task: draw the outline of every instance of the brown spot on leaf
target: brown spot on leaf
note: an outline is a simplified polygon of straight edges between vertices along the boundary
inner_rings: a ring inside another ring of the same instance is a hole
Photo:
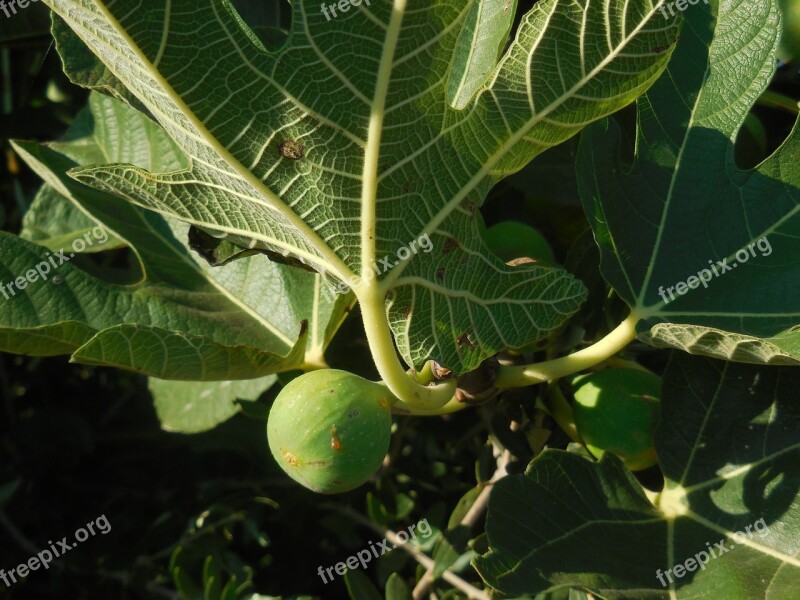
[[[294,140],[285,140],[279,144],[278,149],[279,153],[284,157],[293,160],[298,160],[304,157],[305,149],[303,144]]]
[[[308,320],[302,320],[301,323],[300,331],[299,335],[302,336],[307,332],[309,327],[309,323]]]
[[[476,344],[472,340],[468,332],[464,332],[459,335],[456,341],[459,348],[465,346],[463,345],[467,345],[471,348],[475,348]]]
[[[520,257],[511,260],[506,263],[509,266],[514,267],[523,265],[536,263],[538,262],[536,259],[528,257]]]
[[[438,363],[432,360],[432,371],[435,378],[439,380],[450,379],[453,375],[451,370],[447,368],[442,366]]]
[[[438,267],[436,271],[436,277],[438,280],[443,281],[445,276],[445,268],[443,267]]]
[[[456,239],[452,237],[448,237],[443,248],[443,254],[447,254],[455,248],[461,248],[460,242]]]

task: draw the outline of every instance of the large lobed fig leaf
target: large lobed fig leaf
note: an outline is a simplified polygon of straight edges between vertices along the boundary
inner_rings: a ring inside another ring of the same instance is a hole
[[[602,272],[609,283],[643,320],[639,336],[651,344],[734,361],[767,364],[800,364],[800,132],[796,126],[782,146],[754,170],[739,170],[734,161],[734,143],[748,113],[770,81],[775,68],[775,53],[780,36],[778,0],[713,1],[707,6],[701,3],[688,10],[682,36],[664,76],[638,102],[636,150],[632,165],[625,164],[618,127],[610,122],[589,127],[581,143],[577,168],[583,202],[602,252]]]
[[[387,317],[404,360],[416,368],[431,357],[457,372],[468,371],[506,347],[521,347],[559,328],[578,308],[586,295],[582,285],[562,270],[533,265],[511,268],[489,254],[478,235],[477,211],[492,186],[544,150],[568,139],[588,124],[628,104],[649,87],[664,68],[678,34],[678,19],[665,20],[651,0],[579,2],[543,0],[524,16],[513,40],[498,62],[512,19],[503,13],[515,3],[450,0],[431,2],[382,1],[363,4],[328,20],[315,0],[293,1],[292,23],[286,43],[276,49],[264,44],[226,0],[44,0],[106,66],[118,97],[134,97],[161,125],[189,160],[179,169],[145,168],[108,160],[70,172],[78,181],[243,245],[299,261],[321,273],[327,283],[353,283],[360,302],[386,302]],[[426,234],[433,241],[432,251],[397,255]],[[391,266],[381,272],[378,284],[366,285],[367,277],[386,255]],[[64,52],[65,69],[70,73],[71,53]]]
[[[490,498],[486,530],[491,551],[475,561],[486,583],[509,595],[532,594],[563,587],[585,588],[605,598],[646,600],[681,599],[781,600],[796,597],[800,566],[800,407],[796,400],[800,374],[795,368],[740,365],[675,352],[664,376],[660,422],[656,430],[656,451],[667,483],[653,504],[645,495],[640,484],[615,456],[606,455],[598,464],[564,451],[548,450],[530,464],[525,474],[506,477],[496,484]]]
[[[88,247],[91,251],[130,247],[138,268],[90,274],[67,261],[45,281],[40,280],[8,298],[0,297],[0,349],[40,356],[70,354],[76,362],[121,367],[164,379],[208,381],[255,378],[318,361],[352,302],[347,296],[324,297],[319,276],[274,263],[263,256],[254,256],[217,269],[188,247],[189,227],[185,223],[144,210],[105,193],[87,188],[65,174],[77,165],[107,160],[129,161],[150,168],[170,170],[183,168],[188,160],[155,123],[117,100],[93,94],[87,107],[61,142],[46,144],[16,141],[15,149],[46,182],[27,215],[22,239],[0,231],[0,279],[7,282],[38,264],[49,249],[69,247],[68,243],[101,226],[108,234],[108,241]]]

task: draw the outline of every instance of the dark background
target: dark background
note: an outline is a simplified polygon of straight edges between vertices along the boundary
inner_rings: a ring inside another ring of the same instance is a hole
[[[69,364],[68,358],[29,358],[0,353],[0,568],[8,571],[42,548],[104,514],[113,528],[108,535],[96,535],[8,590],[0,582],[0,599],[177,598],[170,561],[177,547],[185,549],[179,562],[187,576],[199,582],[205,557],[212,554],[226,574],[253,580],[251,591],[277,595],[312,594],[325,598],[347,597],[341,578],[325,587],[317,575],[317,566],[330,567],[379,537],[340,511],[350,507],[397,530],[422,517],[441,528],[459,499],[492,470],[487,457],[486,434],[512,418],[526,399],[508,393],[491,413],[473,410],[445,419],[399,419],[392,465],[377,483],[336,498],[319,497],[297,486],[277,469],[267,449],[263,420],[240,415],[210,432],[197,435],[168,434],[159,427],[144,378],[124,372]],[[66,81],[48,35],[47,11],[38,3],[11,20],[0,13],[0,146],[0,229],[16,233],[40,182],[15,156],[7,143],[10,138],[49,140],[58,138],[86,100],[86,92]],[[529,170],[498,186],[482,209],[487,225],[511,218],[536,225],[547,237],[560,261],[586,226],[567,173],[550,189]],[[741,166],[752,166],[780,143],[794,121],[791,112],[761,104],[754,111],[767,131],[764,141],[743,132],[737,150]],[[370,358],[357,313],[352,315],[328,356],[332,366],[370,375]],[[381,586],[391,572],[398,571],[411,581],[417,566],[398,550],[376,562],[366,573]],[[781,66],[771,90],[800,98],[800,72],[797,67]],[[531,456],[523,442],[511,440],[520,469]],[[129,264],[125,251],[100,257],[122,268]],[[618,117],[629,129],[636,112],[632,108]],[[540,202],[558,196],[555,209]],[[277,387],[260,401],[268,407]]]

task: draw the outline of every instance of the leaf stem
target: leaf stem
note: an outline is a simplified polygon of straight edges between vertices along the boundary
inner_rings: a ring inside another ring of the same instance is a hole
[[[401,365],[395,349],[391,331],[385,311],[384,298],[371,284],[355,290],[359,300],[366,334],[372,355],[381,378],[392,394],[406,406],[427,411],[435,411],[445,406],[453,397],[456,387],[455,381],[429,386],[421,386],[409,376]]]
[[[796,115],[800,112],[800,102],[782,94],[768,90],[763,93],[757,100],[757,104],[771,108],[779,108]]]
[[[306,353],[304,362],[298,366],[295,367],[291,370],[298,369],[306,372],[315,370],[330,369],[330,368],[323,354],[314,355],[310,353]]]
[[[523,387],[554,380],[586,369],[604,361],[621,350],[636,338],[635,327],[640,318],[638,314],[633,313],[605,337],[591,346],[570,355],[536,364],[517,366],[501,366],[494,386],[501,389],[506,388]]]
[[[455,413],[473,405],[459,401],[454,398],[452,398],[442,406],[434,409],[419,407],[400,401],[395,401],[392,406],[393,412],[397,414],[420,416],[438,416]]]
[[[412,373],[416,381],[421,385],[427,385],[436,380],[433,372],[432,365],[432,361],[427,361],[421,370],[417,372]]]
[[[574,414],[570,405],[558,387],[558,384],[551,383],[546,392],[546,407],[551,416],[572,441],[582,445],[583,442],[578,434],[574,419]]]
[[[378,75],[372,102],[363,173],[361,217],[361,276],[358,285],[353,288],[361,306],[362,316],[371,352],[380,375],[384,383],[395,397],[410,406],[430,410],[442,407],[452,398],[455,391],[455,383],[432,386],[423,386],[407,375],[398,358],[385,309],[385,292],[372,276],[376,260],[376,238],[378,178],[379,164],[385,107],[397,45],[407,0],[394,0],[392,12],[378,69]]]

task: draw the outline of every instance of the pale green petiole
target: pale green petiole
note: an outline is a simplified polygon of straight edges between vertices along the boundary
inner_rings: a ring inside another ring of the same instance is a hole
[[[364,293],[356,292],[359,299],[364,325],[372,355],[379,373],[384,383],[396,398],[409,407],[426,411],[436,411],[442,408],[452,399],[456,389],[455,380],[431,386],[422,386],[408,376],[398,359],[384,305],[383,297],[372,292],[367,286]]]
[[[639,320],[639,316],[633,313],[605,337],[589,347],[564,357],[532,365],[501,367],[499,374],[494,385],[499,388],[508,388],[523,387],[557,379],[592,367],[606,360],[621,350],[636,338],[636,324]]]
[[[398,399],[393,405],[396,412],[421,416],[433,416],[456,412],[472,405],[454,399],[455,383],[451,381],[434,386],[421,386],[406,374],[397,359],[382,301],[366,309],[362,303],[362,312],[369,342],[377,365],[385,384]],[[626,347],[636,336],[636,324],[640,318],[637,314],[632,314],[603,339],[584,349],[564,357],[536,364],[500,367],[495,384],[498,389],[525,387],[561,378],[590,368],[605,361]],[[391,384],[386,376],[392,377]]]

